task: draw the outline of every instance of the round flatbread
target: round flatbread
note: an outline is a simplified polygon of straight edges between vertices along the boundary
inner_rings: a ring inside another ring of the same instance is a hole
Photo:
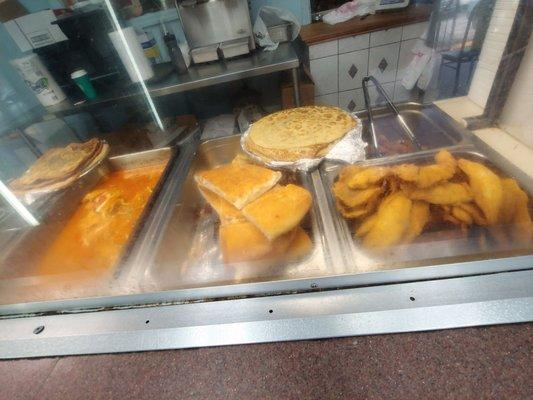
[[[288,161],[293,161],[303,158],[314,158],[323,154],[325,149],[342,138],[346,133],[355,127],[356,121],[347,113],[339,108],[324,106],[309,106],[285,110],[268,115],[253,124],[246,141],[246,146],[248,150],[259,155],[273,160]]]

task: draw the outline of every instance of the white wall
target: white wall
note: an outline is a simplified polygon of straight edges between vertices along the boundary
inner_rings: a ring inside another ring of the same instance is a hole
[[[533,109],[533,38],[531,38],[514,81],[510,92],[499,121],[500,127],[528,146],[533,149],[533,126],[531,113]]]

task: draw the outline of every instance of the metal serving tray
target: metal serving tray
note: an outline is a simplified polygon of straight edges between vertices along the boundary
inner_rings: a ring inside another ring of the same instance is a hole
[[[343,248],[344,260],[348,270],[353,273],[365,273],[388,270],[412,269],[410,275],[423,279],[435,278],[440,276],[439,268],[447,277],[447,267],[471,261],[506,258],[506,261],[501,263],[501,270],[514,270],[517,266],[512,262],[513,257],[533,254],[533,247],[530,245],[526,247],[511,243],[496,245],[484,250],[478,246],[480,231],[472,227],[468,236],[453,233],[460,233],[459,227],[451,230],[428,233],[423,233],[414,243],[403,246],[395,246],[380,255],[364,250],[360,244],[360,240],[353,236],[353,224],[343,218],[336,208],[331,188],[342,166],[328,162],[321,167],[321,176],[327,191],[328,205],[336,231]],[[522,188],[529,192],[530,197],[533,190],[533,182],[505,163],[498,164],[473,146],[457,146],[448,149],[456,157],[464,158],[483,163],[501,174],[518,180]],[[430,150],[416,153],[370,160],[358,163],[363,166],[387,166],[405,163],[433,163],[433,157],[439,150]],[[466,275],[487,272],[482,265],[475,268],[457,268],[456,275]],[[487,267],[492,273],[494,268],[487,263]]]
[[[9,304],[23,302],[55,300],[59,298],[90,296],[97,294],[108,294],[111,282],[117,274],[139,234],[140,230],[147,221],[151,209],[155,206],[168,178],[171,162],[178,154],[177,148],[162,148],[113,157],[108,159],[81,179],[55,199],[53,205],[44,217],[39,226],[13,232],[10,240],[6,242],[0,258],[0,304]],[[44,251],[50,246],[79,205],[82,198],[108,173],[115,170],[129,170],[159,164],[167,164],[156,186],[141,215],[137,221],[128,241],[124,246],[119,260],[113,268],[95,278],[93,274],[81,271],[72,273],[56,275],[35,275],[34,271],[37,266]]]
[[[330,255],[326,244],[327,238],[321,223],[319,207],[313,184],[313,177],[307,174],[297,174],[290,178],[309,190],[313,195],[314,202],[310,212],[302,225],[310,236],[314,244],[313,252],[301,262],[280,264],[253,263],[237,265],[227,265],[222,262],[218,241],[218,218],[201,196],[194,181],[194,174],[201,170],[207,169],[231,162],[240,150],[240,135],[235,135],[206,141],[199,146],[195,159],[192,164],[173,213],[159,245],[153,261],[132,279],[144,284],[146,291],[208,287],[256,282],[265,282],[321,276],[329,274],[333,268]]]
[[[472,134],[464,128],[433,104],[429,104],[423,105],[418,103],[410,102],[396,105],[400,114],[408,126],[414,133],[423,150],[428,150],[470,143]],[[392,113],[387,107],[373,108],[374,126],[379,140],[381,136],[391,141],[408,140],[394,113]],[[368,120],[367,111],[357,112],[357,116],[365,122]],[[371,143],[370,132],[366,128],[363,133],[363,138],[369,143]],[[413,147],[412,151],[406,152],[406,154],[417,150]],[[384,154],[384,156],[391,156],[394,154]],[[381,151],[387,150],[380,147]]]

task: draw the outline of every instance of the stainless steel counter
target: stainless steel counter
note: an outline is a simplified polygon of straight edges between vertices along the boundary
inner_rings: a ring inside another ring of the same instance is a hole
[[[266,51],[260,50],[247,57],[241,57],[229,60],[200,65],[191,66],[186,74],[172,73],[161,82],[153,83],[147,82],[148,93],[153,97],[160,97],[213,85],[267,74],[291,69],[296,70],[299,65],[299,59],[291,43],[283,43],[274,51]],[[74,105],[67,100],[56,105],[45,108],[51,113],[66,115],[83,111],[90,108],[100,107],[128,99],[143,94],[140,85],[133,84],[126,88],[105,94],[98,99]],[[294,87],[298,88],[297,74],[293,73]],[[299,102],[296,95],[297,103]]]

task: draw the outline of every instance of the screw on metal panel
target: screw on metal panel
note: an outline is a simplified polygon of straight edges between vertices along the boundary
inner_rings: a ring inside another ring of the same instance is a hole
[[[318,288],[318,284],[314,283],[312,285],[311,283],[311,288],[314,289]]]
[[[412,301],[415,301],[415,297],[410,296],[412,297],[408,298]]]
[[[271,309],[267,312],[272,313],[273,313],[273,310]]]
[[[145,324],[149,324],[150,322],[151,321],[147,320],[146,319]]]
[[[40,326],[36,327],[33,331],[33,333],[37,335],[38,334],[39,334],[44,331],[45,327],[43,326]]]

